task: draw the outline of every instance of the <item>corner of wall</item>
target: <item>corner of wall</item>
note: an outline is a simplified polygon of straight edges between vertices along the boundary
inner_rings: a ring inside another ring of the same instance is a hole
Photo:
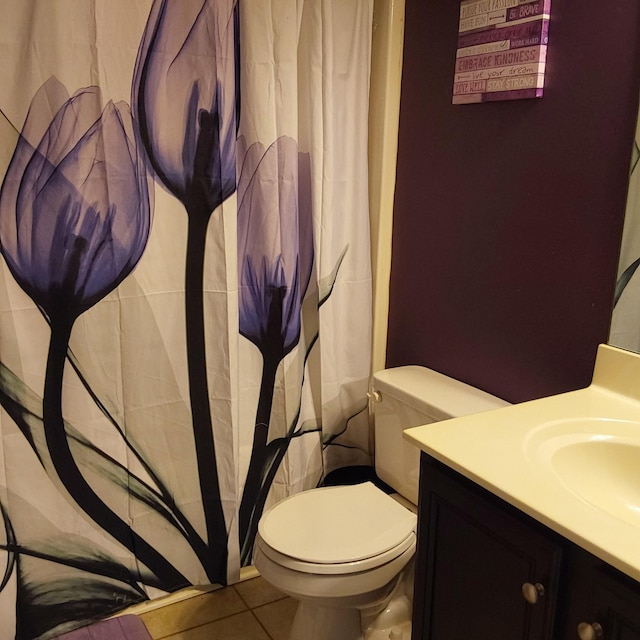
[[[374,0],[369,122],[369,189],[373,296],[372,361],[372,373],[385,367],[387,334],[393,209],[395,186],[404,30],[405,0]]]

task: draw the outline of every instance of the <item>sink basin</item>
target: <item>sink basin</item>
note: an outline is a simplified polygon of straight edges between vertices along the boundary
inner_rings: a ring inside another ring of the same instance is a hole
[[[558,421],[547,423],[536,429],[525,442],[527,457],[532,462],[543,465],[546,471],[553,473],[567,490],[594,507],[634,526],[640,526],[640,422],[599,418],[584,418]]]
[[[612,566],[640,582],[640,355],[605,345],[599,345],[592,381],[588,387],[485,412],[415,427],[406,431],[404,435],[424,452]]]

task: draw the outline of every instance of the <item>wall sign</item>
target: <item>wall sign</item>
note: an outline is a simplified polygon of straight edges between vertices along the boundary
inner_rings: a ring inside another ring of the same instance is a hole
[[[541,97],[543,92],[551,0],[463,0],[461,4],[452,104],[462,104]]]

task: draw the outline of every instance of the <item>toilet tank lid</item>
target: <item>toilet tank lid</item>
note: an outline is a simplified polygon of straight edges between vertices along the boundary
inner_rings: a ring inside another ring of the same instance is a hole
[[[379,371],[373,375],[373,388],[381,393],[384,399],[385,392],[413,408],[439,420],[454,417],[459,417],[505,407],[510,403],[458,380],[422,366],[408,365]]]

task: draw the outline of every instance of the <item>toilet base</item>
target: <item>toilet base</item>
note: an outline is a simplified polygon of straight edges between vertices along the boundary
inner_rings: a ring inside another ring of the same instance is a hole
[[[344,607],[327,607],[304,600],[299,602],[290,634],[290,640],[363,640],[361,618],[359,609]]]
[[[413,587],[413,561],[408,569],[400,574],[391,592],[381,601],[374,602],[368,606],[358,608],[354,607],[324,606],[313,600],[303,600],[299,601],[292,627],[289,640],[386,640],[391,637],[406,640],[411,638],[411,618]]]

